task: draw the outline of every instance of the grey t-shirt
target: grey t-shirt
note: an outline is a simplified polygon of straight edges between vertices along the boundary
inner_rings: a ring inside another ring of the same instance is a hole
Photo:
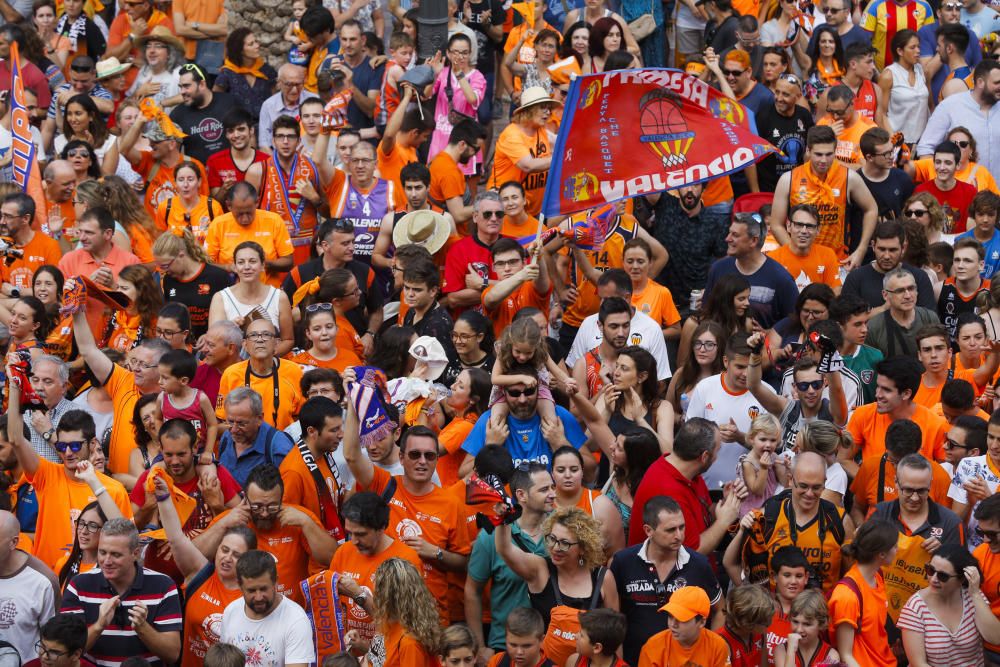
[[[929,309],[917,306],[914,321],[910,327],[903,327],[894,321],[888,322],[890,315],[888,310],[880,313],[871,318],[868,325],[868,332],[865,343],[881,351],[886,358],[902,355],[916,357],[916,351],[915,334],[923,325],[940,323],[937,313]],[[899,334],[893,334],[893,329],[897,330]]]

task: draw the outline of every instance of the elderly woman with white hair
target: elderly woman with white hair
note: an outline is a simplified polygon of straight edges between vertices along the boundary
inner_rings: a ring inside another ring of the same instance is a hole
[[[167,29],[157,26],[148,34],[137,39],[136,44],[142,56],[143,63],[132,85],[127,92],[127,97],[141,98],[152,97],[167,114],[174,107],[182,102],[179,86],[179,68],[184,62],[184,44]]]

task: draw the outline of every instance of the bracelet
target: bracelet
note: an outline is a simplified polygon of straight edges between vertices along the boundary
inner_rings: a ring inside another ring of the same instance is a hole
[[[170,499],[170,494],[162,495],[155,494],[155,498],[158,502],[162,502],[166,501]]]
[[[107,492],[106,488],[102,486],[96,491],[94,493],[95,498],[98,498],[102,495]]]

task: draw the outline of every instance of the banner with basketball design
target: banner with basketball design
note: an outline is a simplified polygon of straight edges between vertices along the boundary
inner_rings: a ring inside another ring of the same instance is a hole
[[[542,213],[548,216],[572,213],[643,194],[655,193],[713,179],[737,171],[779,150],[757,136],[751,111],[694,76],[675,69],[647,68],[578,76],[571,83],[547,181]]]

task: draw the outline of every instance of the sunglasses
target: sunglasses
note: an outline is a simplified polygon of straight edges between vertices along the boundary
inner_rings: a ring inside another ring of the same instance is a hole
[[[196,64],[192,63],[188,63],[181,66],[180,69],[180,73],[190,73],[195,75],[201,79],[199,80],[207,80],[204,71]]]
[[[479,215],[485,219],[491,219],[489,218],[497,219],[501,219],[504,215],[503,211],[482,211]]]
[[[808,389],[818,390],[822,388],[824,383],[825,382],[821,379],[812,381],[804,382],[795,382],[795,386],[799,392],[804,392],[810,390]]]
[[[904,217],[921,217],[929,212],[925,209],[908,209],[904,211]]]
[[[969,140],[961,141],[957,140],[953,142],[961,148],[964,149],[969,147],[971,143]]]
[[[352,221],[348,219],[342,218],[338,218],[333,221],[332,227],[334,231],[341,232],[347,232],[354,233],[354,226]]]
[[[985,530],[977,526],[975,530],[976,535],[991,542],[997,542],[1000,537],[1000,531],[995,531]]]
[[[783,73],[777,78],[782,81],[786,81],[794,85],[801,87],[802,81],[796,75],[787,73]]]
[[[724,76],[728,78],[731,77],[735,78],[743,74],[747,69],[733,70],[727,69],[723,71]]]
[[[327,302],[325,303],[318,303],[312,304],[306,307],[306,313],[312,313],[320,311],[328,311],[332,310],[332,304]]]
[[[512,398],[518,398],[522,396],[526,396],[529,397],[535,395],[537,389],[536,387],[532,387],[521,390],[511,389],[504,389],[506,395]]]
[[[929,563],[924,566],[925,573],[928,579],[929,579],[935,576],[940,583],[945,584],[953,578],[958,576],[957,574],[945,573],[935,568]]]
[[[69,442],[57,441],[54,445],[55,450],[60,453],[64,453],[68,449],[74,453],[78,453],[86,443],[85,439],[78,441],[71,441]]]
[[[91,156],[87,150],[75,150],[67,153],[67,157],[72,158],[88,158]]]
[[[425,451],[423,452],[410,450],[406,452],[406,456],[412,461],[417,461],[421,459],[424,459],[429,462],[435,461],[438,457],[438,453],[434,451]]]

